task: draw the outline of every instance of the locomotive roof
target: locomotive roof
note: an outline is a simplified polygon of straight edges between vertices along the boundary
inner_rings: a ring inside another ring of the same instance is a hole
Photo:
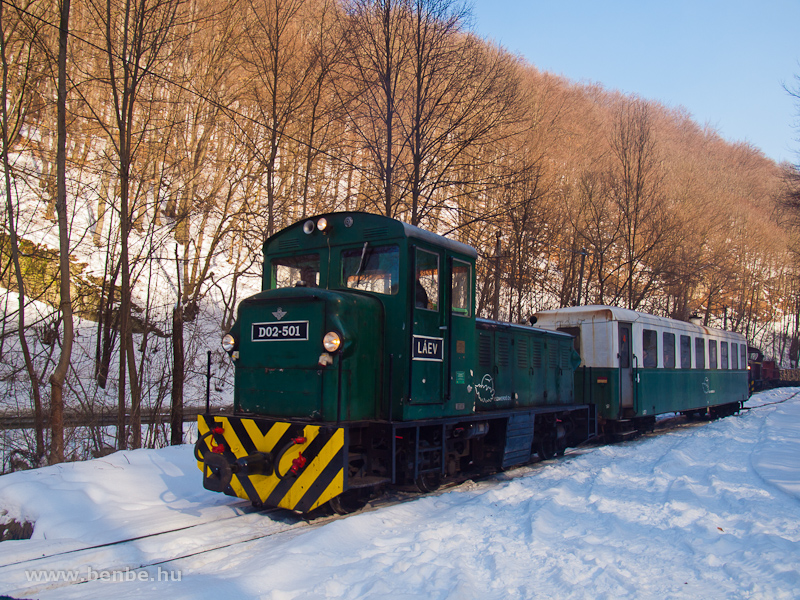
[[[269,237],[264,244],[265,251],[275,242],[283,242],[292,237],[296,238],[304,247],[308,247],[311,242],[303,231],[303,225],[309,221],[317,222],[324,217],[328,222],[328,227],[337,234],[337,243],[347,243],[372,239],[376,240],[398,238],[417,239],[471,258],[477,258],[477,251],[467,244],[447,238],[396,219],[374,214],[354,211],[321,214],[303,219],[285,228]],[[349,217],[353,220],[352,225],[347,227],[344,220]],[[327,242],[320,239],[320,247],[327,246]],[[344,231],[353,232],[339,237]],[[278,249],[282,249],[282,243],[278,243]]]
[[[620,307],[597,305],[569,307],[537,312],[536,316],[539,324],[544,327],[553,326],[574,326],[582,322],[589,320],[600,322],[611,321],[635,322],[683,331],[692,332],[723,337],[734,337],[744,339],[743,335],[735,332],[714,328],[654,315]]]

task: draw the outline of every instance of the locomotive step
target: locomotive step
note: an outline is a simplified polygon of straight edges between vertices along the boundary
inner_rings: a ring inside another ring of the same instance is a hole
[[[634,439],[640,435],[640,431],[636,429],[622,432],[616,432],[614,435],[614,440],[618,442],[628,441]]]

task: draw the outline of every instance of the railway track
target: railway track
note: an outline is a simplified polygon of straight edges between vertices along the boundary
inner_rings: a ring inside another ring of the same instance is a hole
[[[0,579],[3,593],[16,597],[30,597],[44,591],[91,581],[106,573],[111,575],[143,570],[193,556],[280,534],[296,528],[306,527],[314,523],[280,509],[257,510],[242,510],[238,513],[225,518],[100,544],[69,548],[38,556],[28,556],[0,566]]]
[[[16,555],[13,561],[0,564],[0,593],[18,597],[31,597],[49,590],[92,582],[105,574],[113,579],[117,574],[121,578],[129,573],[148,575],[155,568],[199,556],[221,551],[266,538],[299,533],[352,515],[323,515],[310,519],[282,509],[257,509],[244,503],[234,507],[234,513],[223,518],[143,535],[98,544],[73,547],[58,547],[54,551],[42,554],[36,550]],[[393,491],[371,501],[355,514],[374,511],[425,497],[444,494],[463,486],[505,481],[528,475],[557,461],[593,452],[601,446],[589,444],[566,451],[564,458],[535,462],[505,471],[476,476],[444,485],[432,492],[420,493]],[[700,426],[709,422],[704,420],[689,420],[680,415],[658,421],[654,432],[645,434],[641,437],[658,436],[681,428]]]
[[[100,578],[124,581],[143,573],[149,577],[148,572],[158,567],[271,537],[298,533],[302,530],[318,527],[351,516],[325,514],[309,519],[282,509],[257,510],[249,506],[237,507],[237,514],[220,519],[153,533],[99,544],[57,549],[53,552],[33,555],[36,550],[0,565],[0,593],[16,597],[32,597],[43,592],[69,586],[85,584]],[[451,491],[459,486],[493,479],[501,480],[514,478],[511,471],[501,474],[492,474],[447,484],[427,494],[398,491],[394,491],[369,502],[365,507],[353,514],[370,512],[429,496],[437,496]],[[527,473],[537,465],[528,465]]]

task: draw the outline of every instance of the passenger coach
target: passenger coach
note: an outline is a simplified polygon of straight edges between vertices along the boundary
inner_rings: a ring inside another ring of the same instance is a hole
[[[574,335],[574,345],[583,360],[575,373],[575,397],[597,406],[598,421],[607,433],[624,432],[631,421],[639,429],[650,428],[658,414],[678,412],[693,416],[704,414],[715,417],[734,414],[748,397],[747,346],[745,337],[739,334],[621,308],[604,306],[583,306],[536,312],[537,326]]]

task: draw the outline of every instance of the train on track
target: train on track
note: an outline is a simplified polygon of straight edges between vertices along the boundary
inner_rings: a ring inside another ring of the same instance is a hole
[[[800,386],[800,369],[796,368],[792,369],[781,368],[775,360],[766,359],[763,352],[759,348],[753,347],[748,347],[748,355],[749,383],[751,393],[763,390],[777,387],[796,386]]]
[[[673,412],[722,416],[736,412],[748,395],[746,340],[740,335],[613,307],[591,306],[539,312],[532,319],[538,326],[497,322],[476,317],[475,248],[387,217],[355,212],[326,214],[303,220],[271,236],[264,244],[263,291],[240,302],[234,326],[222,341],[235,366],[233,412],[199,415],[195,454],[207,489],[250,500],[256,506],[280,507],[306,514],[326,505],[339,514],[354,510],[384,485],[430,492],[446,480],[505,469],[530,462],[534,455],[546,460],[603,433],[621,440],[632,432],[651,427],[657,414]]]

